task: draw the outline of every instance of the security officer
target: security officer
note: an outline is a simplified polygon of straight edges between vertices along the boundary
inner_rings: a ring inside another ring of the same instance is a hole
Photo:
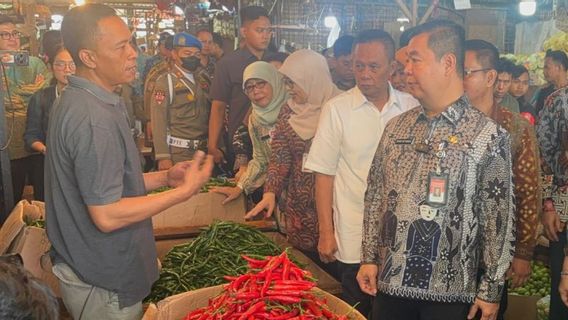
[[[193,36],[184,32],[174,35],[172,57],[173,66],[170,71],[160,76],[156,81],[151,100],[151,113],[155,159],[158,163],[158,170],[167,170],[175,163],[186,160],[191,160],[196,150],[206,150],[207,142],[209,114],[210,106],[206,92],[200,85],[199,75],[201,42]]]
[[[143,106],[145,119],[141,119],[145,126],[144,130],[146,135],[145,137],[146,146],[151,147],[152,145],[152,141],[151,124],[147,123],[151,121],[151,110],[150,106],[152,101],[152,96],[157,78],[170,70],[171,66],[171,51],[173,48],[173,36],[165,32],[160,35],[160,49],[162,45],[162,40],[164,43],[164,50],[161,50],[162,58],[159,62],[155,63],[144,76],[144,89]]]

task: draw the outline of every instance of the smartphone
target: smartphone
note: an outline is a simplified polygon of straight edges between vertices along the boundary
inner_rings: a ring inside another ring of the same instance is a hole
[[[5,65],[24,66],[28,66],[29,64],[29,52],[27,51],[16,51],[4,50],[0,50],[0,61]]]

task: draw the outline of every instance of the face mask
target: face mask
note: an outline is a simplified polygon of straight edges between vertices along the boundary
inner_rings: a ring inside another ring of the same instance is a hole
[[[200,59],[194,56],[189,56],[191,57],[186,57],[180,58],[180,59],[182,63],[182,67],[187,70],[191,72],[194,72],[200,65]]]

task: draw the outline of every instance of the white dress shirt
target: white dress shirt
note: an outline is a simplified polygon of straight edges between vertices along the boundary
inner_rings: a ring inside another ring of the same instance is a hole
[[[336,258],[343,263],[359,263],[361,250],[363,217],[364,211],[364,198],[370,166],[387,122],[394,117],[419,105],[419,102],[410,95],[396,90],[389,85],[389,99],[381,111],[372,103],[368,101],[357,86],[328,101],[323,108],[318,127],[306,164],[306,168],[322,174],[334,176],[333,207],[333,216],[335,235],[338,246]]]

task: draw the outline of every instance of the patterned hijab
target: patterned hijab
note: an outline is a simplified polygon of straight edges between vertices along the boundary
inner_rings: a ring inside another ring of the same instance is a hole
[[[303,89],[308,96],[308,101],[304,104],[297,104],[291,99],[288,100],[288,104],[294,113],[290,117],[289,122],[294,131],[304,140],[308,140],[314,137],[317,127],[322,106],[330,99],[341,92],[332,81],[331,75],[325,58],[320,54],[308,49],[301,49],[290,55],[285,61],[279,71]]]
[[[246,83],[249,79],[260,79],[265,81],[271,85],[273,94],[272,99],[268,106],[263,108],[252,103],[252,110],[251,117],[258,123],[265,126],[270,126],[274,125],[276,121],[281,108],[288,97],[283,81],[283,77],[278,72],[276,68],[272,64],[261,61],[256,61],[245,68],[243,75],[243,90]]]

